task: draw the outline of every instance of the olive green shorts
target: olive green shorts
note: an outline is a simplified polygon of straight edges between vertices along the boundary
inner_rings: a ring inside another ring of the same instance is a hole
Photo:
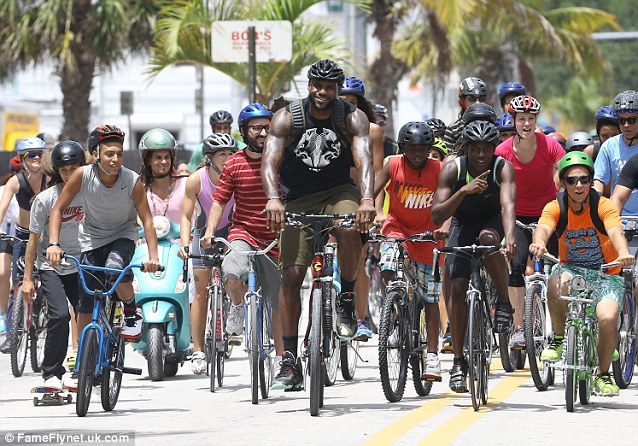
[[[323,191],[308,195],[286,203],[285,207],[287,212],[322,214],[336,214],[355,213],[359,207],[360,199],[360,192],[357,187],[351,184],[345,184]],[[314,237],[311,228],[299,228],[285,227],[279,241],[279,266],[282,271],[292,265],[309,266],[314,254]]]

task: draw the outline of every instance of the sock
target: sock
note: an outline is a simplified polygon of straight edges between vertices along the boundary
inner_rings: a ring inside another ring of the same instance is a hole
[[[463,361],[463,358],[461,357],[454,357],[453,359],[453,363],[456,365],[461,365]]]
[[[284,350],[290,352],[296,359],[297,357],[297,337],[295,336],[283,336],[283,338]]]
[[[356,279],[353,281],[349,281],[342,277],[341,275],[340,279],[341,283],[341,292],[353,292],[354,290]]]

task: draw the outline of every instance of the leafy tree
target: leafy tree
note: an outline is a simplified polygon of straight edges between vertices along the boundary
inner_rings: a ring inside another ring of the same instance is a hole
[[[609,105],[610,101],[608,97],[601,93],[596,82],[591,80],[586,82],[580,79],[573,79],[568,89],[564,95],[552,97],[545,103],[543,103],[543,108],[551,113],[556,112],[560,117],[562,123],[570,124],[573,128],[587,131],[593,127],[595,113],[602,105]]]

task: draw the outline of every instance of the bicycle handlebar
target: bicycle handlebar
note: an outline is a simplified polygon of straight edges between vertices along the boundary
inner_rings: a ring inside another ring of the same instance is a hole
[[[503,247],[500,245],[478,245],[474,244],[472,245],[457,247],[449,247],[435,248],[433,251],[433,278],[435,282],[440,282],[440,276],[439,257],[440,253],[456,255],[459,254],[463,254],[471,258],[478,254],[481,256],[499,251]]]
[[[17,237],[6,234],[2,235],[0,235],[0,240],[7,240],[24,244],[28,243],[28,240],[23,240]]]
[[[375,232],[370,232],[368,242],[371,243],[392,242],[393,243],[402,243],[410,241],[417,242],[437,242],[434,238],[433,232],[427,231],[428,232],[419,233],[406,237],[393,237],[382,234]]]
[[[517,226],[522,229],[531,231],[533,233],[538,225],[539,224],[535,223],[525,224],[517,220],[516,221],[516,226]]]
[[[338,219],[343,220],[333,226],[336,227],[353,227],[356,215],[352,213],[344,214],[316,214],[285,212],[285,220],[284,224],[287,226],[300,228],[307,226],[298,219],[308,219],[322,222],[328,220],[334,220]]]

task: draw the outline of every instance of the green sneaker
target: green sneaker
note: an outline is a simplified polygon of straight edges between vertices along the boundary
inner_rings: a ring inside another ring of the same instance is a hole
[[[599,375],[595,378],[594,393],[599,396],[611,397],[619,395],[619,387],[615,383],[609,373]]]
[[[555,362],[561,359],[563,348],[563,336],[555,336],[545,349],[543,351],[541,355],[541,360],[544,361]]]

